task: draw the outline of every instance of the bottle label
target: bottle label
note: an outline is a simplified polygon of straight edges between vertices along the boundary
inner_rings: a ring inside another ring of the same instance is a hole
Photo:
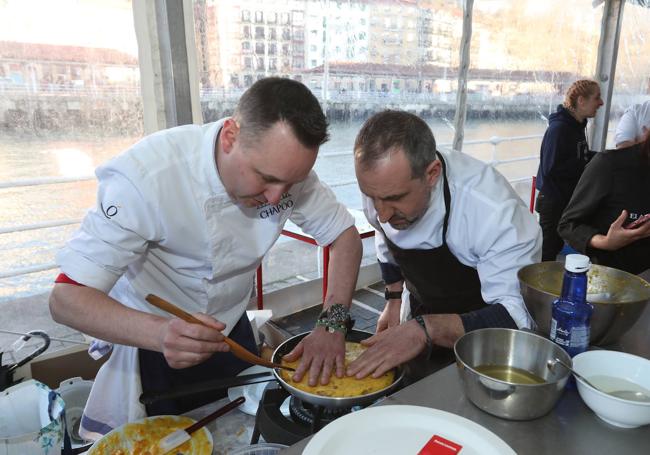
[[[571,329],[570,346],[574,348],[582,348],[586,349],[589,344],[590,333],[589,326],[576,326]]]
[[[551,320],[550,334],[549,336],[552,341],[555,341],[556,336],[557,322],[554,317]]]
[[[572,338],[570,330],[566,328],[559,326],[555,318],[551,319],[551,326],[550,339],[559,345],[565,347],[570,347]]]

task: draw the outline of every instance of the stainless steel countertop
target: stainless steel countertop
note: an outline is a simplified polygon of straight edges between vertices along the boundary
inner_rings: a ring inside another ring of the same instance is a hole
[[[607,453],[646,454],[650,452],[650,425],[634,429],[623,429],[615,427],[601,420],[583,403],[576,390],[567,388],[554,409],[544,417],[529,421],[510,421],[495,417],[482,411],[471,403],[465,396],[456,365],[451,365],[399,391],[374,406],[405,404],[423,406],[447,411],[466,418],[483,426],[498,435],[520,455],[569,454],[603,454]],[[648,305],[637,323],[621,340],[619,344],[606,348],[626,351],[650,359],[650,305]],[[288,455],[301,453],[310,439],[306,439],[280,452]]]

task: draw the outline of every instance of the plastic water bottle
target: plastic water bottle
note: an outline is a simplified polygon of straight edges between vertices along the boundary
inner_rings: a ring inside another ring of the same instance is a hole
[[[553,302],[550,335],[550,339],[563,348],[572,357],[588,349],[590,337],[590,321],[594,306],[586,302],[587,286],[587,273],[591,264],[588,256],[576,254],[566,255],[565,270],[560,298]]]

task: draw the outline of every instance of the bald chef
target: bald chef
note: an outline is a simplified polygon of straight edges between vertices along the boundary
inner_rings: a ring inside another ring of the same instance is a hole
[[[289,79],[271,78],[259,80],[242,95],[233,117],[204,125],[187,125],[155,133],[97,169],[99,200],[57,258],[61,272],[50,298],[51,313],[57,321],[114,344],[111,356],[99,371],[82,418],[80,435],[93,440],[121,424],[150,415],[178,414],[219,398],[214,392],[142,406],[137,398],[144,391],[165,390],[221,377],[235,376],[249,365],[233,356],[223,338],[226,334],[251,351],[258,352],[245,311],[250,297],[256,270],[290,218],[321,245],[331,245],[330,281],[324,305],[326,310],[341,315],[350,305],[361,257],[361,242],[352,217],[312,170],[320,145],[327,140],[327,121],[316,98],[304,85]],[[302,341],[299,374],[310,374],[310,383],[327,382],[332,372],[344,376],[344,332],[321,325]],[[195,315],[204,325],[187,323],[149,305],[144,299],[151,292]]]
[[[436,151],[435,139],[427,124],[415,115],[398,111],[385,111],[370,118],[363,126],[356,139],[354,149],[356,174],[363,197],[363,207],[368,220],[377,229],[376,248],[386,288],[387,303],[378,323],[377,333],[365,342],[371,347],[348,368],[348,373],[361,377],[371,374],[377,376],[402,363],[415,359],[409,365],[412,376],[428,374],[427,363],[433,346],[448,348],[465,332],[484,327],[530,328],[531,320],[520,295],[517,272],[523,266],[540,261],[541,233],[535,218],[502,175],[491,167],[460,152],[444,153]],[[410,293],[410,321],[399,324],[403,282]]]

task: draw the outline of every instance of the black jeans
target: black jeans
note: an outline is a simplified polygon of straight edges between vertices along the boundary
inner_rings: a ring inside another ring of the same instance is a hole
[[[163,391],[182,388],[189,385],[215,379],[235,376],[240,372],[252,365],[237,358],[230,352],[216,353],[203,363],[183,369],[174,369],[169,366],[162,353],[142,349],[138,349],[141,381],[143,391]],[[227,392],[222,390],[191,395],[176,399],[163,400],[146,405],[147,416],[170,414],[178,415],[224,397]],[[245,312],[228,336],[253,353],[258,354],[251,325]]]
[[[557,230],[560,219],[565,208],[565,204],[554,201],[546,197],[540,192],[537,197],[535,210],[540,214],[539,221],[542,231],[543,236],[542,255],[542,261],[555,261],[557,256],[564,246],[564,242],[558,233]]]

